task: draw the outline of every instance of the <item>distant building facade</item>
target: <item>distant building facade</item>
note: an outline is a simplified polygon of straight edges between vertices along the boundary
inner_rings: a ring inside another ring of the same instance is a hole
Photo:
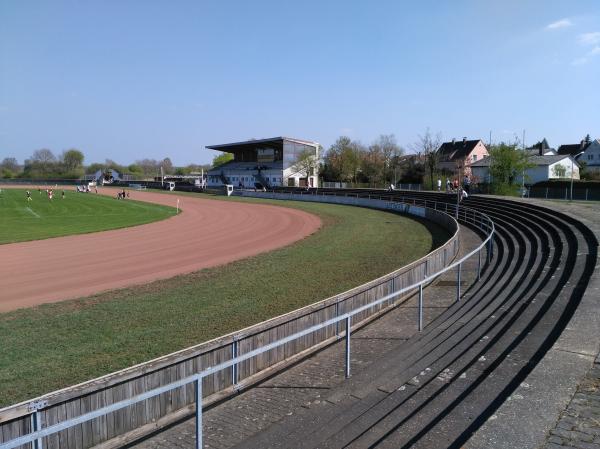
[[[529,156],[533,156],[540,155],[538,156],[551,155],[556,155],[557,151],[553,148],[552,149],[545,138],[543,140],[528,148],[526,150]]]
[[[573,179],[580,180],[579,165],[574,158],[568,155],[534,155],[528,157],[528,161],[534,166],[525,171],[525,180],[524,184],[529,185],[552,179],[560,179],[571,178],[571,172]],[[487,157],[482,160],[472,163],[471,168],[473,175],[479,179],[481,183],[490,183],[494,180],[491,178],[489,169],[491,162],[491,158]],[[517,185],[522,183],[522,174],[517,174],[514,181]]]
[[[116,170],[112,169],[108,169],[106,170],[97,170],[94,174],[90,174],[84,175],[84,180],[89,181],[96,181],[99,185],[114,183],[112,182],[131,181],[134,179],[132,175],[120,173]]]
[[[444,142],[437,151],[438,161],[438,169],[454,172],[460,169],[463,175],[471,176],[471,168],[472,164],[483,159],[489,155],[488,151],[481,139],[473,140],[468,140],[466,137],[458,141],[454,139],[449,142]]]
[[[585,163],[587,171],[596,172],[600,172],[600,139],[597,139],[587,142],[583,140],[578,144],[573,144],[561,145],[558,150],[558,153],[562,155],[571,155],[578,161]]]
[[[231,184],[236,187],[253,188],[260,186],[268,188],[277,186],[314,187],[318,186],[318,172],[319,144],[315,142],[285,137],[274,137],[274,138],[255,140],[208,146],[207,149],[216,150],[233,154],[233,160],[208,171],[207,176],[207,184],[209,188]],[[308,157],[312,158],[313,164],[300,163]]]

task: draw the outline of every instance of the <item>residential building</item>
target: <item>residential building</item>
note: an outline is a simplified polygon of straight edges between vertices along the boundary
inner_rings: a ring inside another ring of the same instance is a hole
[[[572,174],[573,179],[580,179],[579,169],[579,165],[572,156],[566,155],[535,155],[529,157],[528,160],[533,166],[525,171],[525,184],[530,185],[551,179],[570,179]],[[472,163],[471,168],[474,178],[478,179],[480,183],[490,183],[494,180],[491,178],[489,169],[491,162],[491,158],[487,157],[482,160]],[[519,185],[522,181],[522,174],[516,174],[514,182]]]
[[[545,155],[556,155],[557,151],[550,147],[545,137],[543,140],[530,147],[529,146],[526,150],[529,156],[533,156],[538,155],[542,156]]]
[[[453,138],[451,142],[444,142],[437,151],[438,157],[438,169],[454,172],[460,169],[462,175],[471,175],[471,168],[472,164],[490,155],[482,140],[468,140],[465,136],[461,141],[457,141]]]
[[[208,171],[207,180],[208,187],[216,187],[228,184],[246,188],[283,186],[316,187],[318,183],[318,174],[319,144],[315,142],[285,137],[275,137],[266,139],[254,140],[217,145],[207,146],[207,149],[222,151],[233,154],[233,160]],[[308,157],[312,162],[306,162]]]
[[[600,172],[600,139],[596,139],[587,143],[584,139],[578,144],[561,145],[558,150],[559,154],[572,155],[577,161],[586,163],[586,170],[592,172]]]

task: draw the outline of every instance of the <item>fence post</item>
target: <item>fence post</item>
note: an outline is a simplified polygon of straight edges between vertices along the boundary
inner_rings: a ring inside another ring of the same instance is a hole
[[[568,188],[565,188],[565,200],[568,200]]]
[[[235,388],[238,382],[238,367],[237,363],[236,363],[232,365],[232,384]],[[238,354],[238,341],[234,339],[232,343],[232,357],[233,359],[237,358]]]
[[[460,301],[460,295],[461,291],[460,287],[461,277],[461,264],[458,265],[457,276],[457,301]]]
[[[481,248],[478,252],[478,266],[477,279],[479,282],[481,275]]]
[[[41,430],[42,425],[41,420],[41,415],[40,411],[36,409],[31,415],[31,425],[32,433]],[[39,438],[32,443],[32,448],[37,449],[43,449],[42,438]]]
[[[545,192],[545,199],[548,199],[548,187],[546,187]]]
[[[588,198],[588,188],[586,188],[585,193],[585,199],[587,202]]]
[[[429,276],[428,275],[428,259],[426,259],[425,262],[425,277]]]
[[[419,286],[419,294],[418,315],[418,331],[421,332],[423,328],[423,286],[421,283]]]
[[[194,383],[195,383],[195,391],[196,413],[195,417],[196,443],[196,449],[202,449],[202,442],[203,438],[202,431],[202,376],[198,376]]]
[[[351,327],[351,316],[346,317],[346,340],[345,357],[346,361],[345,372],[345,377],[348,378],[350,377],[350,349]]]
[[[335,317],[337,318],[339,315],[339,302],[336,302],[335,305]],[[336,323],[336,335],[339,339],[339,329],[340,323],[338,320]]]

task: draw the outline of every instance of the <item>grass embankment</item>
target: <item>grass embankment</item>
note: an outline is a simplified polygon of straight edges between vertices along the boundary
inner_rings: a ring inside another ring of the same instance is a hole
[[[448,237],[445,231],[434,225],[390,213],[354,207],[294,202],[272,202],[276,204],[298,208],[319,215],[324,225],[320,231],[293,245],[268,253],[226,265],[141,286],[100,294],[87,298],[25,309],[0,315],[0,406],[23,400],[129,366],[233,331],[292,310],[351,288],[402,266],[426,253]]]
[[[49,200],[44,189],[39,193],[37,189],[31,190],[32,200],[27,202],[25,189],[3,189],[0,194],[0,244],[43,239],[75,234],[80,234],[127,227],[158,221],[175,215],[176,208],[130,200],[119,201],[114,198],[88,193],[77,193],[71,190],[65,190],[65,199],[61,198],[62,189],[55,189],[53,201]]]

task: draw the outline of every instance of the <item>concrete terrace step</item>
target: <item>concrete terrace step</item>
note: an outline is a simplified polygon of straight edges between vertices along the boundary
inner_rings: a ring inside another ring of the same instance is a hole
[[[425,289],[428,324],[422,333],[413,333],[375,351],[369,349],[365,353],[361,347],[371,344],[363,335],[376,336],[378,327],[389,338],[393,333],[388,326],[413,311],[414,301],[398,308],[353,336],[353,377],[345,382],[339,378],[343,360],[339,345],[330,348],[271,380],[281,386],[288,380],[297,379],[291,373],[299,368],[308,378],[315,375],[304,369],[314,360],[335,360],[330,366],[337,374],[328,380],[320,380],[325,389],[300,406],[292,406],[289,413],[281,413],[223,443],[212,439],[206,442],[206,447],[275,448],[286,447],[303,448],[380,447],[401,448],[416,447],[431,448],[460,447],[507,402],[521,400],[529,395],[528,376],[552,346],[576,309],[596,264],[594,241],[588,230],[569,217],[535,206],[490,199],[471,198],[465,204],[488,214],[496,224],[495,249],[491,264],[486,265],[480,282],[466,285],[462,302],[453,302],[453,274],[444,275],[439,284]],[[413,192],[413,198],[440,201],[449,199],[446,195]],[[539,414],[534,421],[541,426],[549,426],[548,415]],[[472,263],[464,267],[472,279],[477,266]],[[219,415],[217,407],[206,414]],[[441,309],[433,307],[437,301],[444,305]],[[161,447],[148,444],[139,447]]]

